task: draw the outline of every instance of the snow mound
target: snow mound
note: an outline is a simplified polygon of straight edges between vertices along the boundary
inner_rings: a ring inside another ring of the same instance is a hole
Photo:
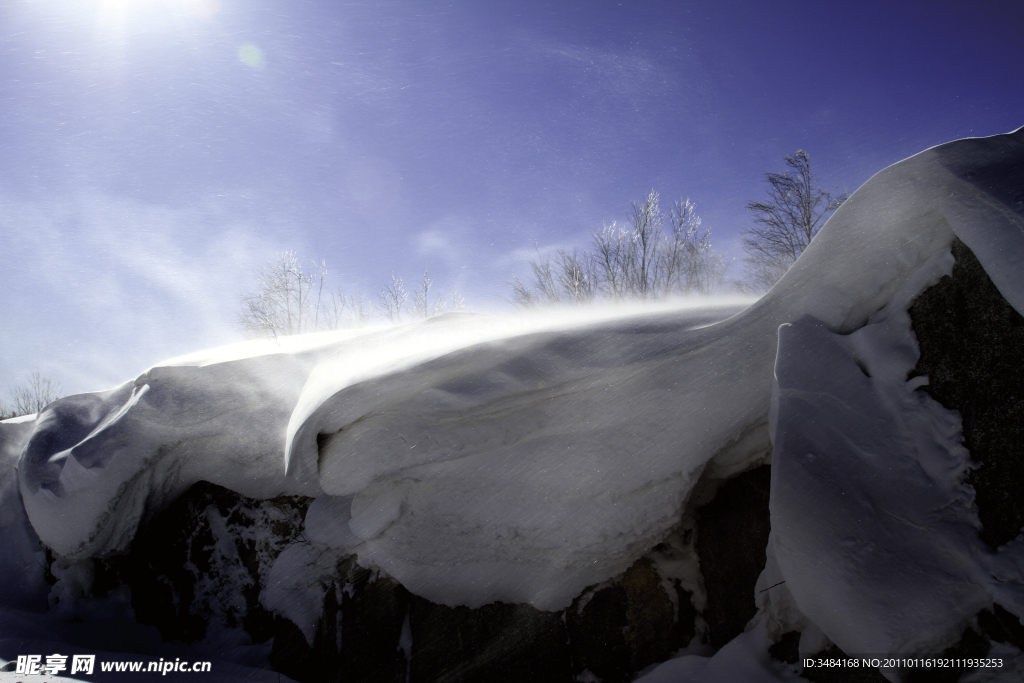
[[[1020,270],[1024,216],[1016,194],[1024,158],[1024,131],[993,138],[962,140],[923,152],[878,173],[837,211],[789,273],[762,299],[748,307],[714,304],[497,318],[457,314],[386,329],[240,345],[171,361],[110,392],[64,398],[40,413],[20,460],[20,487],[30,521],[44,543],[68,558],[100,555],[124,549],[142,519],[201,478],[254,497],[291,493],[330,497],[309,520],[312,541],[335,550],[358,553],[360,564],[380,568],[423,597],[442,604],[476,606],[497,600],[551,609],[565,607],[584,587],[620,573],[670,531],[700,476],[726,477],[768,457],[767,413],[770,405],[779,326],[812,316],[830,332],[851,333],[891,302],[918,270],[947,252],[956,230],[973,249],[1016,310],[1024,310]],[[830,345],[828,338],[808,333],[807,344]]]

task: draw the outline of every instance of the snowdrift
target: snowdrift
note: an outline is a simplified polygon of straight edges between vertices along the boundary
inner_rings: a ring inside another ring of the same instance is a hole
[[[960,479],[967,462],[955,415],[915,393],[905,374],[918,354],[905,312],[912,298],[951,268],[950,245],[956,235],[975,252],[1006,300],[1024,313],[1024,129],[1011,134],[952,142],[921,153],[877,173],[835,213],[793,268],[768,294],[748,307],[728,302],[501,318],[456,314],[390,328],[242,344],[168,361],[110,392],[69,397],[48,406],[32,424],[4,425],[0,437],[8,471],[17,457],[18,485],[31,526],[46,545],[65,558],[99,557],[125,550],[141,522],[200,479],[255,497],[296,494],[318,497],[305,520],[309,539],[385,571],[413,592],[439,604],[476,607],[496,600],[561,610],[584,588],[622,572],[670,532],[700,479],[723,479],[772,457],[772,539],[764,582],[788,584],[762,598],[770,631],[812,624],[849,652],[900,652],[943,645],[966,618],[994,599],[1024,615],[1019,547],[995,555],[978,543],[970,490]],[[908,590],[922,607],[917,617],[893,626],[895,604],[905,604]]]

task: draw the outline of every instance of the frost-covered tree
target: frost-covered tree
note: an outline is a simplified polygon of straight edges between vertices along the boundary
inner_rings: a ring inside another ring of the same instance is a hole
[[[430,292],[433,286],[433,282],[429,276],[428,270],[425,269],[421,280],[414,293],[414,299],[413,308],[416,315],[422,318],[428,318],[445,311],[446,302],[442,297],[438,297],[432,300]]]
[[[257,336],[279,336],[334,329],[363,324],[369,317],[364,295],[351,296],[340,290],[325,292],[327,269],[324,261],[314,262],[312,271],[304,272],[295,251],[282,252],[274,261],[254,273],[257,281],[256,292],[244,295],[238,321],[242,328]]]
[[[449,297],[435,296],[431,293],[435,282],[429,277],[429,271],[425,269],[422,277],[412,294],[412,302],[409,304],[409,293],[405,288],[402,278],[392,274],[390,282],[383,283],[376,305],[383,317],[395,322],[400,321],[403,313],[426,319],[445,312],[460,311],[464,309],[464,299],[457,288],[453,288]]]
[[[314,273],[304,273],[295,252],[288,251],[278,255],[277,259],[255,273],[257,284],[257,293],[245,295],[242,300],[242,311],[239,316],[239,323],[245,329],[255,334],[264,334],[272,336],[296,334],[317,329],[320,298],[322,294],[326,273],[325,267],[321,262]]]
[[[535,243],[535,254],[530,261],[532,276],[532,286],[523,282],[516,275],[512,275],[513,301],[520,306],[530,306],[542,303],[558,303],[579,304],[588,303],[594,300],[598,293],[599,280],[597,272],[597,266],[591,253],[574,250],[557,249],[552,255],[541,251]]]
[[[530,260],[532,281],[529,285],[514,275],[511,283],[514,303],[525,307],[541,303],[586,303],[600,297],[611,299],[656,299],[674,295],[710,294],[717,289],[724,274],[723,257],[711,251],[710,230],[702,229],[694,204],[687,199],[681,199],[671,207],[667,216],[660,210],[658,193],[652,190],[644,200],[632,205],[628,228],[617,228],[615,222],[591,233],[592,252],[560,249],[551,254],[543,253],[535,246],[536,255]]]
[[[39,370],[35,369],[30,374],[27,382],[12,386],[9,390],[10,403],[0,399],[0,419],[34,414],[39,412],[48,405],[62,396],[62,390],[59,383],[41,375]]]
[[[695,210],[695,205],[687,198],[676,201],[670,209],[669,220],[671,231],[664,241],[659,264],[659,283],[662,296],[674,293],[708,295],[717,290],[725,274],[724,257],[712,251],[710,229],[701,229],[701,221]]]
[[[743,233],[743,248],[745,252],[746,285],[761,292],[769,289],[783,276],[809,244],[831,213],[845,201],[846,193],[834,194],[814,185],[808,153],[799,149],[795,154],[784,157],[789,170],[782,173],[765,173],[765,179],[768,184],[768,199],[764,201],[750,201],[746,206],[754,215],[755,226]]]
[[[378,294],[376,305],[381,314],[392,322],[400,322],[402,313],[407,309],[408,292],[405,290],[403,281],[401,277],[396,277],[392,272],[390,283],[386,282],[382,284],[381,290]]]

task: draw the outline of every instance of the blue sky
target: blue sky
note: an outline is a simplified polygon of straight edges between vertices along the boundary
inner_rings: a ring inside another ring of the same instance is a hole
[[[252,271],[285,249],[328,262],[330,284],[373,296],[392,271],[411,281],[426,267],[442,290],[458,285],[473,310],[501,309],[511,273],[524,274],[530,246],[584,245],[601,222],[625,221],[630,205],[654,187],[666,198],[690,197],[720,250],[740,266],[739,233],[751,224],[743,204],[763,195],[763,173],[782,169],[784,155],[807,149],[821,186],[856,188],[876,171],[921,149],[957,138],[1006,132],[1024,125],[1024,42],[1018,37],[1024,10],[1019,2],[541,2],[338,2],[303,0],[0,0],[0,224],[5,246],[0,274],[0,394],[36,367],[73,392],[108,388],[163,358],[242,338],[235,321],[240,296],[253,285]]]

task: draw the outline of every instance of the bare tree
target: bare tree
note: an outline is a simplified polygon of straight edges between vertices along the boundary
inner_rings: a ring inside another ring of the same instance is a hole
[[[671,232],[665,239],[658,257],[659,282],[663,297],[673,293],[707,295],[716,290],[721,283],[725,270],[723,256],[711,251],[710,229],[701,230],[701,219],[697,216],[694,203],[682,198],[671,206],[670,215]]]
[[[238,321],[242,328],[257,336],[273,336],[297,334],[362,325],[369,320],[364,294],[349,295],[340,289],[333,292],[326,292],[327,269],[325,261],[314,262],[312,271],[304,272],[294,251],[281,252],[274,261],[254,272],[257,282],[256,293],[244,295]]]
[[[37,367],[32,371],[27,382],[12,386],[9,391],[11,401],[9,405],[0,399],[0,419],[6,419],[14,417],[38,413],[51,403],[61,397],[62,391],[60,384],[47,377],[43,377]]]
[[[421,318],[428,318],[443,312],[446,310],[447,303],[442,297],[438,297],[431,303],[430,292],[434,282],[430,279],[428,271],[425,269],[422,279],[414,293],[413,311]]]
[[[392,273],[390,282],[383,283],[376,300],[369,304],[363,293],[349,294],[342,290],[326,291],[327,267],[323,261],[313,263],[313,269],[307,273],[303,271],[295,252],[289,251],[281,254],[265,267],[254,272],[257,282],[256,293],[244,295],[238,321],[243,328],[256,335],[278,336],[366,325],[376,314],[394,322],[400,321],[405,313],[428,318],[444,311],[463,310],[464,298],[454,287],[448,299],[432,296],[433,283],[426,269],[410,304],[410,294],[405,288],[403,279]]]
[[[400,322],[402,311],[405,311],[408,298],[408,293],[405,288],[401,277],[397,277],[392,273],[390,283],[383,283],[376,304],[379,311],[392,322]]]
[[[464,298],[457,288],[453,287],[451,293],[447,299],[440,296],[432,300],[430,292],[433,287],[433,281],[429,276],[429,272],[425,269],[421,280],[413,294],[413,310],[416,315],[422,318],[429,318],[442,313],[464,310]]]
[[[571,304],[589,303],[595,298],[596,290],[596,280],[592,258],[588,252],[581,252],[573,248],[572,253],[561,249],[556,254],[556,280],[561,293],[566,301]]]
[[[659,208],[659,195],[653,189],[643,202],[632,204],[630,219],[632,230],[632,248],[627,262],[630,267],[628,279],[634,298],[647,299],[655,292],[657,283],[657,253],[661,237],[664,217]]]
[[[535,243],[536,254],[530,261],[533,276],[533,287],[523,283],[515,274],[511,283],[513,290],[513,302],[521,306],[530,306],[542,303],[561,303],[578,304],[591,302],[596,297],[599,280],[595,270],[596,262],[588,252],[580,252],[576,249],[570,252],[560,248],[554,252],[554,259],[549,253],[542,253]]]
[[[533,277],[531,287],[514,275],[511,283],[514,303],[521,306],[530,306],[540,303],[586,303],[600,297],[618,300],[630,298],[650,299],[676,295],[711,294],[720,284],[725,270],[722,256],[711,252],[710,229],[701,230],[701,222],[695,211],[695,205],[687,199],[681,199],[671,207],[668,217],[659,209],[659,194],[652,190],[643,201],[632,205],[629,230],[611,224],[591,233],[593,252],[559,249],[551,256],[536,248],[536,256],[530,260]],[[670,224],[670,231],[665,232],[666,219]]]
[[[462,312],[465,308],[465,301],[464,297],[458,289],[457,287],[453,287],[451,294],[449,295],[448,306],[448,310],[452,312]]]
[[[631,234],[622,228],[616,230],[616,222],[609,225],[602,225],[602,230],[593,232],[591,236],[595,251],[594,261],[595,266],[601,277],[600,285],[607,297],[615,299],[623,299],[630,296],[629,277],[630,266],[629,265],[633,242]]]
[[[319,321],[320,305],[326,270],[322,262],[315,273],[303,273],[295,252],[288,251],[278,255],[276,260],[255,273],[257,284],[257,293],[243,296],[239,324],[253,334],[274,336],[296,334],[317,329]]]
[[[546,253],[542,254],[536,241],[534,247],[537,256],[530,261],[534,284],[538,293],[536,299],[556,304],[561,298],[556,283],[554,273],[551,264],[550,256]]]
[[[534,289],[520,279],[517,275],[513,274],[512,279],[509,283],[512,288],[512,303],[518,306],[526,308],[535,306],[541,303],[540,299]]]
[[[846,193],[835,194],[814,186],[808,153],[799,149],[794,155],[785,156],[785,161],[791,170],[781,173],[765,173],[768,186],[768,200],[747,202],[746,208],[753,212],[755,226],[743,234],[747,283],[754,289],[763,291],[771,288],[793,264],[809,244],[829,215],[846,200]]]

